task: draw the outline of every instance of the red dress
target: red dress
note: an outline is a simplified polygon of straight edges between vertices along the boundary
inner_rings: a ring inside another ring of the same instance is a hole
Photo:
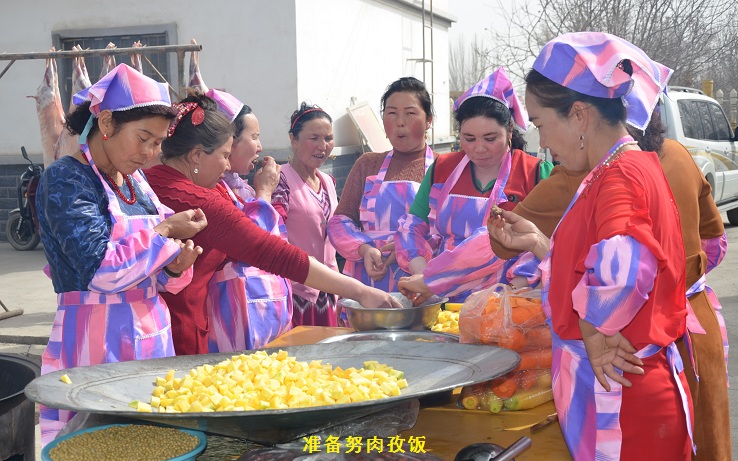
[[[580,315],[574,308],[582,309],[581,300],[571,295],[588,270],[585,261],[592,247],[602,241],[617,236],[631,236],[650,251],[658,263],[654,284],[647,300],[620,333],[639,351],[647,345],[668,346],[683,335],[685,327],[685,255],[677,209],[656,154],[652,152],[629,151],[624,153],[585,188],[556,230],[551,259],[549,300],[554,334],[564,346],[554,353],[554,386],[572,386],[554,395],[571,395],[568,410],[580,406],[592,392],[581,379],[579,374],[570,374],[571,363],[587,361],[586,357],[572,356],[566,345],[582,339],[578,322]],[[666,348],[644,359],[645,375],[626,375],[633,384],[630,388],[623,387],[619,416],[622,439],[620,459],[645,461],[689,459],[691,448],[681,398],[666,357]],[[689,397],[686,379],[681,372],[680,379]],[[593,303],[586,305],[588,311],[602,307]],[[592,420],[585,425],[597,424]]]

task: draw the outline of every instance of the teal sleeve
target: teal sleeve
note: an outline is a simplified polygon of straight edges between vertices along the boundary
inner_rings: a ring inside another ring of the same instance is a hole
[[[543,161],[540,163],[539,170],[540,180],[545,179],[549,177],[553,168],[554,168],[554,164],[551,162],[547,161]]]
[[[430,211],[429,200],[429,196],[434,174],[435,161],[429,168],[424,177],[420,185],[414,201],[409,210],[409,213],[423,219],[427,224]]]

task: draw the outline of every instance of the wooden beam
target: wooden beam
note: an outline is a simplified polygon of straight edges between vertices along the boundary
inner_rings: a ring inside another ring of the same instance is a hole
[[[17,53],[0,53],[0,61],[7,61],[58,58],[119,55],[124,54],[144,54],[174,52],[181,53],[192,51],[202,51],[202,45],[196,44],[190,44],[186,45],[174,45],[152,46],[121,48],[106,49],[57,51]]]

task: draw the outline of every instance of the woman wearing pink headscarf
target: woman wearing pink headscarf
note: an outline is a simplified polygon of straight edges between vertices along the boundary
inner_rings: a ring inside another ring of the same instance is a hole
[[[158,200],[139,169],[158,152],[174,114],[166,87],[122,63],[92,86],[75,95],[76,109],[68,118],[68,128],[80,136],[80,150],[74,155],[61,158],[46,169],[39,185],[37,203],[41,235],[59,305],[48,345],[42,356],[42,373],[73,367],[174,355],[170,313],[159,292],[180,292],[192,279],[192,265],[201,249],[188,240],[183,244],[178,239],[188,239],[205,227],[207,222],[201,210],[188,210],[175,214]],[[43,444],[50,442],[74,413],[41,406],[40,419]]]
[[[259,348],[290,329],[293,311],[291,281],[244,262],[230,260],[212,276],[208,285],[207,307],[210,323],[209,352],[239,351]],[[272,157],[265,157],[263,165],[254,175],[254,188],[242,177],[252,172],[262,149],[259,138],[259,122],[251,108],[229,93],[212,88],[205,94],[218,104],[218,108],[234,126],[234,139],[229,160],[231,168],[216,187],[262,229],[287,241],[286,227],[281,217],[270,203],[271,195],[279,181],[279,167]]]
[[[647,126],[654,106],[672,71],[655,62],[633,44],[606,33],[563,34],[545,45],[527,76],[526,105],[531,120],[539,130],[541,147],[549,148],[554,158],[571,171],[589,170],[550,240],[530,222],[509,211],[494,219],[489,233],[505,247],[531,251],[540,261],[544,306],[552,326],[554,397],[564,438],[575,460],[690,460],[693,449],[691,397],[675,341],[685,332],[685,253],[677,209],[656,152],[643,152],[627,131],[626,123],[641,130]]]
[[[524,153],[525,143],[519,130],[527,126],[527,115],[503,69],[499,68],[464,93],[454,104],[455,116],[459,128],[462,151],[441,155],[428,170],[408,213],[401,218],[394,240],[399,267],[413,275],[399,280],[399,290],[419,302],[433,294],[447,296],[454,302],[460,302],[473,292],[499,282],[505,263],[492,252],[485,226],[492,206],[511,209],[529,193],[542,178],[547,178],[554,165]]]

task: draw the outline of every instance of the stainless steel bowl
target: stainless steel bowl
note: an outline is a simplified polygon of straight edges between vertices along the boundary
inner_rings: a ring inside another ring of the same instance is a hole
[[[435,295],[419,306],[413,307],[411,301],[400,293],[390,293],[391,296],[398,300],[403,308],[365,308],[356,301],[349,299],[343,299],[339,301],[346,314],[349,325],[357,331],[380,330],[428,330],[437,322],[437,318],[441,308],[441,304],[449,300]]]
[[[428,342],[459,343],[459,335],[423,330],[375,330],[373,331],[359,331],[330,337],[318,342],[321,343],[329,343],[349,341],[365,341],[369,340],[388,341],[407,341]]]

